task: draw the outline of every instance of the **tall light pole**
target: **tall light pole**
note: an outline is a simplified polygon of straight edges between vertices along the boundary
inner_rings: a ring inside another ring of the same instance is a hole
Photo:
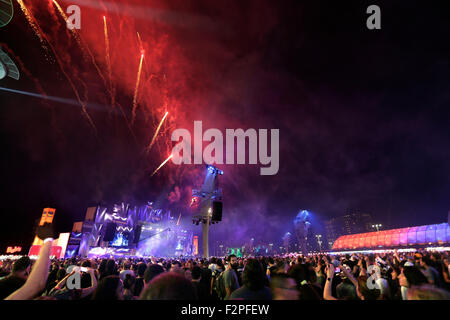
[[[221,200],[222,193],[218,186],[217,175],[223,175],[223,171],[222,171],[211,165],[206,165],[206,174],[204,182],[200,190],[192,190],[192,197],[198,197],[200,204],[199,202],[198,208],[196,213],[193,217],[193,223],[197,225],[201,223],[202,225],[203,258],[209,258],[209,227],[212,221],[212,211],[211,207],[212,201],[217,200]]]
[[[321,245],[322,243],[321,239],[322,235],[318,234],[317,236],[316,234],[317,241],[319,245],[319,251],[322,251]]]

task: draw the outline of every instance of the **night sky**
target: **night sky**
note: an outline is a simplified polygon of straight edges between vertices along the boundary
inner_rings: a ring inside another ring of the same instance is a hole
[[[170,133],[177,128],[193,129],[193,120],[202,120],[205,128],[280,129],[280,169],[276,176],[259,176],[260,165],[219,165],[225,173],[220,179],[224,194],[223,223],[213,226],[215,239],[233,239],[238,245],[252,237],[258,240],[279,241],[284,233],[292,229],[292,220],[300,209],[310,210],[314,224],[352,209],[370,213],[376,222],[393,228],[444,222],[450,207],[450,10],[446,1],[296,1],[206,1],[85,1],[58,1],[64,9],[68,4],[79,4],[82,10],[81,35],[106,80],[99,75],[87,51],[81,49],[49,1],[23,1],[34,14],[51,46],[40,43],[16,2],[14,20],[0,31],[0,44],[22,68],[21,80],[0,79],[0,87],[75,100],[76,96],[67,78],[71,79],[96,126],[94,131],[78,104],[59,103],[0,90],[2,153],[0,202],[3,218],[0,228],[0,253],[9,245],[29,246],[33,237],[33,228],[44,207],[56,207],[55,223],[59,232],[70,232],[73,222],[84,219],[86,207],[102,203],[158,201],[175,212],[183,212],[185,220],[189,223],[185,208],[189,202],[191,189],[202,183],[203,166],[166,164],[153,178],[150,173],[171,153]],[[130,124],[133,96],[141,50],[136,32],[141,36],[145,55],[135,124]],[[111,104],[102,15],[108,19],[112,75],[116,100],[124,110]],[[366,9],[369,4],[379,4],[382,14],[382,30],[368,30]],[[169,116],[153,149],[147,155],[144,151],[166,109]]]

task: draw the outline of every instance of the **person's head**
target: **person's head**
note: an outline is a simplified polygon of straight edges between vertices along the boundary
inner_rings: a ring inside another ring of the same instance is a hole
[[[150,264],[146,269],[144,275],[144,282],[146,285],[154,278],[160,274],[165,272],[164,268],[161,265],[157,264]]]
[[[146,269],[147,269],[147,265],[145,263],[141,262],[140,262],[137,267],[137,273],[138,277],[144,277]]]
[[[177,261],[173,261],[175,262],[172,262],[172,264],[170,268],[170,271],[173,272],[183,273],[183,269],[181,267],[181,263]]]
[[[275,300],[299,300],[299,293],[297,289],[296,282],[294,279],[284,274],[278,274],[271,278],[270,284],[272,292],[273,298]]]
[[[191,280],[192,280],[192,278],[191,269],[187,268],[183,268],[184,275],[186,279]]]
[[[126,260],[125,260],[122,265],[123,270],[130,270],[131,266],[131,265],[130,261]]]
[[[125,281],[124,279],[123,286],[124,290],[134,291],[134,285],[135,287],[136,278],[130,274],[128,274],[130,273],[126,274]]]
[[[269,265],[273,265],[274,263],[274,259],[271,257],[268,258],[268,263]]]
[[[174,272],[167,272],[159,275],[155,277],[143,291],[140,297],[140,300],[192,300],[197,298],[196,293],[191,281],[187,280],[184,276]]]
[[[81,267],[91,268],[92,266],[91,261],[87,260],[85,260],[81,263]]]
[[[63,268],[62,268],[58,270],[56,276],[56,281],[58,281],[58,282],[62,280],[66,275],[66,270]]]
[[[356,290],[356,288],[351,281],[347,278],[346,277],[343,281],[336,286],[336,295],[339,300],[357,300],[358,298]]]
[[[236,255],[233,254],[228,256],[228,261],[231,267],[233,268],[237,268],[239,264],[237,259]]]
[[[24,256],[15,261],[13,265],[12,270],[13,275],[20,278],[25,280],[27,279],[31,269],[31,261],[29,257],[28,256]]]
[[[220,269],[223,269],[224,266],[223,265],[222,259],[218,259],[216,263],[217,263],[217,267]]]
[[[104,273],[106,269],[106,265],[108,260],[104,259],[100,262],[100,264],[98,269],[100,273]]]
[[[427,256],[422,256],[420,260],[420,264],[421,266],[426,268],[431,266],[432,264],[432,260]]]
[[[202,269],[198,266],[196,266],[192,268],[191,274],[192,280],[200,281],[201,279]]]
[[[251,290],[259,290],[263,288],[265,283],[265,274],[260,263],[257,259],[248,259],[243,271],[242,276],[242,280],[244,285]]]
[[[308,281],[308,270],[305,264],[295,264],[289,271],[289,276],[295,280],[299,289],[302,284],[306,281],[307,283]],[[281,274],[279,273],[277,272],[277,274]]]
[[[286,273],[287,265],[286,261],[282,259],[278,259],[276,263],[276,273]]]
[[[108,261],[107,259],[106,266],[106,270],[104,270],[110,274],[112,274],[116,272],[116,264],[114,260],[113,259],[109,259]]]
[[[119,276],[113,275],[109,275],[111,276],[107,276],[100,281],[93,295],[92,300],[123,300],[123,285],[122,281]]]
[[[380,296],[381,293],[379,289],[369,289],[367,285],[368,280],[368,276],[359,276],[357,279],[357,285],[356,290],[358,297],[362,300],[377,300]]]
[[[442,289],[436,288],[435,286],[428,284],[424,284],[419,286],[412,286],[407,292],[407,300],[450,300],[450,293]]]
[[[426,277],[425,276],[417,267],[413,266],[406,266],[404,267],[403,267],[402,271],[398,278],[399,278],[399,282],[400,286],[406,287],[415,286],[419,286],[423,284],[427,284],[428,282]]]

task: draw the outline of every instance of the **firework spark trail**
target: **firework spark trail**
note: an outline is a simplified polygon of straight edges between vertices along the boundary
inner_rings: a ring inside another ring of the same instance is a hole
[[[106,16],[103,16],[104,26],[105,47],[106,55],[107,69],[109,80],[109,87],[111,98],[111,105],[114,106],[115,104],[115,91],[113,87],[112,77],[112,73],[110,57],[110,52],[109,39],[107,25]]]
[[[107,85],[106,80],[98,65],[97,64],[93,54],[92,53],[89,47],[75,28],[70,29],[75,39],[84,55],[90,57],[92,63],[96,69],[99,75],[102,79],[106,88],[107,88]],[[61,7],[56,0],[52,0],[56,7],[58,11],[67,24],[68,18],[64,11]]]
[[[38,23],[30,13],[24,4],[22,0],[17,0],[22,10],[26,16],[28,21],[32,27],[36,34],[40,35],[40,39],[45,43],[47,43],[53,53],[58,64],[62,72],[68,81],[74,92],[78,101],[81,105],[83,114],[85,115],[89,123],[93,128],[97,137],[97,129],[86,109],[86,104],[82,102],[80,96],[76,87],[71,79],[65,70],[62,62],[54,46],[50,42],[44,34]]]
[[[137,100],[138,96],[139,86],[142,68],[142,65],[144,57],[144,53],[142,51],[141,55],[138,72],[137,77],[135,90],[134,94],[133,101],[132,115],[131,124],[133,124],[136,116]]]
[[[159,124],[151,141],[151,142],[147,148],[146,151],[148,153],[152,147],[154,143],[162,125],[168,114],[168,112],[166,112],[161,120]]]
[[[23,1],[24,0],[17,0],[18,3],[28,22],[31,27],[36,35],[39,39],[41,43],[43,48],[46,50],[48,50],[41,31],[38,27],[36,22],[25,5]]]
[[[109,89],[111,100],[111,104],[113,108],[116,104],[118,106],[126,123],[128,128],[136,143],[137,145],[138,143],[137,139],[124,112],[123,107],[119,103],[115,101],[115,90],[114,85],[112,79],[112,73],[110,53],[110,47],[108,30],[107,25],[106,16],[103,16],[104,26],[105,47],[106,55],[107,69],[109,80]]]
[[[160,166],[153,172],[151,176],[152,176],[162,168],[173,156],[173,154],[172,154],[163,162],[162,162]]]
[[[141,38],[139,32],[137,32],[138,41],[139,45],[139,48],[141,52],[143,51],[143,47]]]

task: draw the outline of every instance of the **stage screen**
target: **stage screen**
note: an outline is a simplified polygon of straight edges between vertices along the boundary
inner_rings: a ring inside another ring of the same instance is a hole
[[[110,242],[110,246],[115,247],[127,247],[129,244],[129,232],[119,231],[118,230],[115,234],[113,241]]]

